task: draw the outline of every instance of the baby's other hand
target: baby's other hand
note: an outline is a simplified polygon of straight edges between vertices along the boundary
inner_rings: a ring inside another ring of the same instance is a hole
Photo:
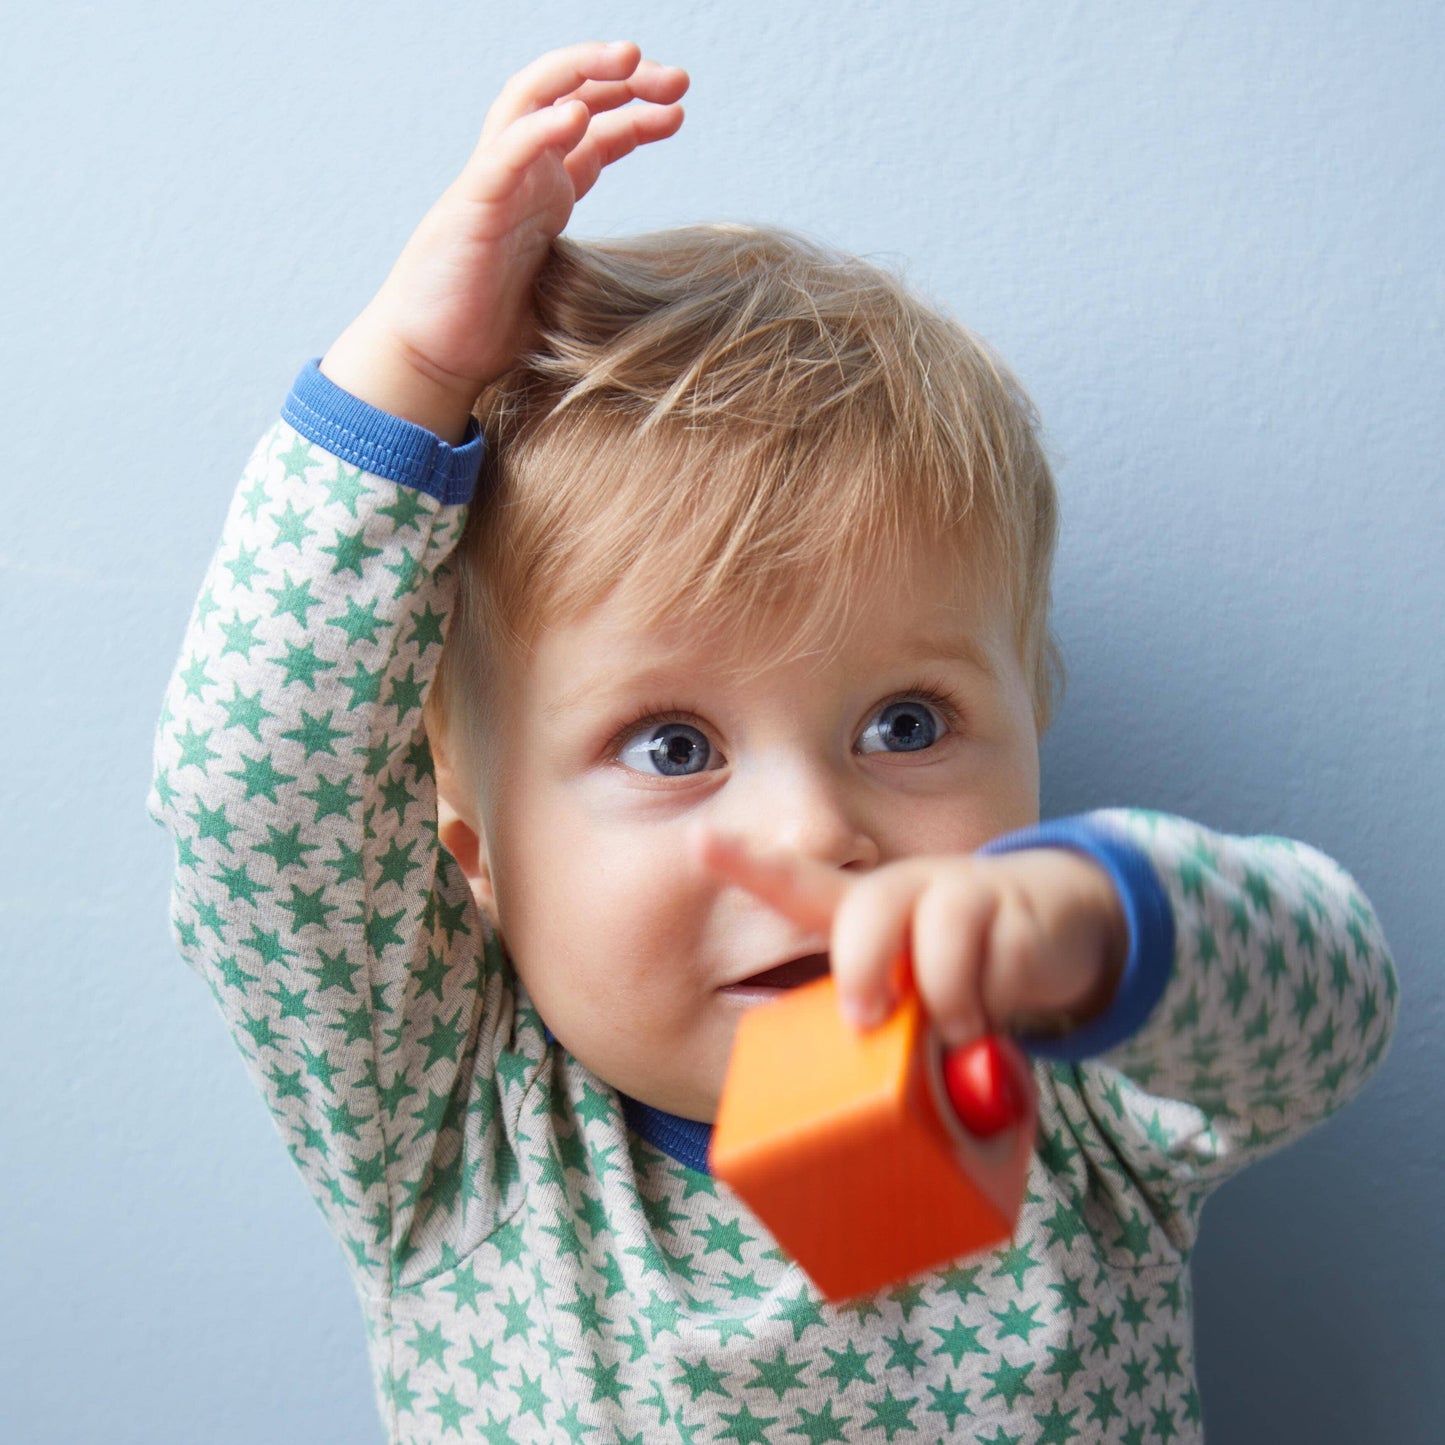
[[[805,928],[829,933],[832,971],[844,1013],[857,1027],[872,1027],[889,1015],[906,983],[897,968],[899,958],[911,958],[913,985],[946,1044],[957,1047],[990,1032],[1030,1032],[1059,1021],[1075,1028],[1102,1012],[1114,995],[1128,949],[1128,925],[1114,885],[1105,871],[1087,856],[1054,847],[985,856],[963,854],[906,858],[858,875],[843,872],[800,854],[762,853],[739,839],[705,831],[696,838],[701,858],[714,873],[746,889]]]
[[[633,42],[589,42],[551,51],[508,80],[486,116],[478,143],[463,170],[419,224],[377,295],[327,353],[321,368],[330,379],[364,400],[458,440],[480,391],[513,363],[533,333],[532,287],[550,244],[565,228],[576,202],[590,190],[603,168],[647,143],[672,135],[683,121],[679,100],[690,82],[685,71],[645,59]]]

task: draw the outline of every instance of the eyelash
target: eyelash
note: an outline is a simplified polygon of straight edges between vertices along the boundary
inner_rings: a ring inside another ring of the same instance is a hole
[[[615,731],[604,746],[605,757],[617,761],[623,745],[638,732],[671,723],[686,724],[707,733],[708,729],[697,716],[684,708],[669,706],[657,706],[648,708]],[[950,735],[960,735],[963,731],[963,716],[958,702],[944,684],[935,681],[904,689],[880,701],[875,707],[870,717],[897,703],[908,701],[923,701],[936,709],[946,724]]]

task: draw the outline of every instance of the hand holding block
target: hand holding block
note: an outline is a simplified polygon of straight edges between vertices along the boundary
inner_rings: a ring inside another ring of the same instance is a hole
[[[861,1034],[842,1021],[832,979],[825,977],[745,1014],[738,1029],[710,1149],[711,1171],[738,1194],[831,1301],[868,1293],[1010,1237],[1021,1206],[1037,1120],[1036,1096],[1026,1062],[1016,1054],[1022,1118],[987,1140],[970,1135],[954,1115],[943,1078],[944,1052],[911,991],[885,1024]]]

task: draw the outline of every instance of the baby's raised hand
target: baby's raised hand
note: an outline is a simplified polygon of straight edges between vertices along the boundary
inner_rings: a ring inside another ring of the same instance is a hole
[[[742,840],[708,831],[697,836],[699,855],[710,870],[753,894],[805,928],[828,934],[832,969],[844,1013],[861,1028],[886,1019],[905,981],[896,975],[899,958],[911,958],[913,985],[946,1044],[959,1047],[989,1032],[1032,1032],[1057,1020],[1077,1027],[1102,1011],[1113,996],[1128,949],[1128,925],[1114,886],[1104,870],[1084,855],[1051,847],[996,855],[917,856],[884,865],[864,874],[849,874],[799,854],[762,853]]]
[[[549,52],[509,79],[486,116],[478,144],[463,170],[419,224],[380,290],[324,357],[321,370],[336,383],[371,403],[458,441],[480,391],[513,362],[532,334],[532,287],[551,242],[565,228],[576,202],[589,191],[603,168],[640,146],[676,133],[684,116],[678,101],[689,85],[686,71],[645,60],[632,42],[586,43]]]

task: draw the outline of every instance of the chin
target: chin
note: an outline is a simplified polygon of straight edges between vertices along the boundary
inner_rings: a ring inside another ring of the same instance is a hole
[[[711,1027],[674,1032],[670,1037],[658,1035],[647,1052],[632,1044],[623,1050],[621,1057],[600,1050],[590,1056],[572,1048],[569,1052],[609,1086],[645,1105],[683,1118],[711,1124],[716,1120],[737,1022],[728,1018],[723,1028]],[[672,1069],[648,1067],[655,1060],[674,1064]],[[677,1066],[684,1061],[692,1066],[685,1069]],[[558,1041],[568,1048],[565,1038]]]
[[[721,1091],[721,1080],[715,1088],[679,1084],[671,1088],[663,1087],[634,1091],[622,1086],[622,1091],[643,1103],[679,1117],[709,1124],[715,1123]]]

